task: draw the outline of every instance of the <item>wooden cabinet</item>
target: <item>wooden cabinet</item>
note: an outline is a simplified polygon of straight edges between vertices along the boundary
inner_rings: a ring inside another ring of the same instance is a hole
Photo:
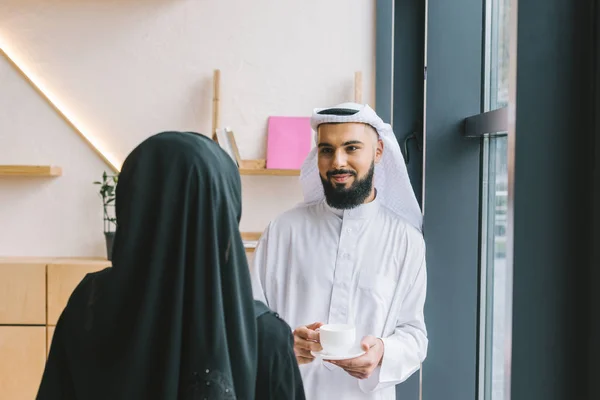
[[[110,266],[110,262],[101,260],[25,258],[0,257],[0,399],[21,400],[31,400],[35,398],[43,372],[57,321],[73,290],[87,273],[94,272]]]
[[[46,356],[46,328],[42,326],[0,326],[0,398],[14,400],[30,400],[35,399],[45,364]]]
[[[0,257],[0,399],[21,400],[30,400],[35,398],[50,348],[56,324],[71,294],[87,273],[98,271],[110,266],[111,262],[104,260],[21,258]],[[250,266],[253,253],[249,250],[247,254]]]
[[[47,343],[46,348],[46,352],[48,355],[51,347],[51,346],[53,335],[55,330],[55,326],[47,326],[46,329],[46,343]]]
[[[47,325],[56,325],[59,317],[65,307],[72,292],[85,276],[86,274],[98,271],[103,269],[111,264],[105,261],[97,261],[83,262],[76,260],[60,260],[47,265],[47,298],[48,316]]]
[[[27,263],[14,262],[10,263],[0,263],[0,325],[18,325],[33,324],[44,325],[46,321],[45,290],[46,282],[46,265],[42,263]]]

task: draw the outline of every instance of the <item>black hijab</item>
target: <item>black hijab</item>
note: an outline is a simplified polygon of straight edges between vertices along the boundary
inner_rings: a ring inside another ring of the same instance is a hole
[[[231,158],[212,140],[194,133],[165,132],[148,138],[130,154],[123,165],[116,191],[116,212],[118,227],[115,233],[112,268],[86,276],[73,293],[57,324],[38,399],[128,400],[145,399],[253,399],[256,375],[256,326],[248,266],[238,226],[241,215],[241,186],[239,173]]]

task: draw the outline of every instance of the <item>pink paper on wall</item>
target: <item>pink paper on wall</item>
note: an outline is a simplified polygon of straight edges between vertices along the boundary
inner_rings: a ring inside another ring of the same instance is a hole
[[[266,168],[271,169],[299,169],[311,149],[312,132],[309,117],[269,117],[268,126]]]

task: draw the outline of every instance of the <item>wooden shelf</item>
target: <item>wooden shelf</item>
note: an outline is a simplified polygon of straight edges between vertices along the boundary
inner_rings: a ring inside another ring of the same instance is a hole
[[[252,241],[258,241],[260,238],[262,234],[262,232],[241,232],[241,235],[243,240]]]
[[[263,159],[249,160],[245,160],[239,159],[238,162],[240,175],[251,175],[274,176],[300,176],[300,170],[292,169],[266,169],[266,161]]]
[[[0,176],[11,176],[34,177],[56,177],[62,175],[62,170],[59,166],[39,165],[0,165]]]
[[[257,241],[259,240],[262,234],[262,232],[241,232],[242,239],[246,242],[246,241],[250,242]],[[255,247],[254,246],[248,247],[245,246],[245,251],[251,253],[255,251]]]
[[[239,166],[239,171],[240,175],[268,176],[300,176],[300,170],[292,169],[265,169],[266,163],[264,159],[252,160],[242,160],[232,131],[227,128],[224,129],[226,135],[221,135],[222,139],[229,142],[229,146],[219,142],[217,131],[221,127],[220,110],[220,82],[221,74],[219,68],[213,71],[212,123],[212,139],[218,143],[224,148],[228,148],[227,152],[232,156]],[[362,71],[356,71],[354,75],[354,101],[357,103],[362,103],[363,93]]]
[[[241,175],[252,175],[275,176],[300,176],[300,170],[290,169],[268,169],[264,168],[260,169],[248,168],[240,168],[239,171]]]

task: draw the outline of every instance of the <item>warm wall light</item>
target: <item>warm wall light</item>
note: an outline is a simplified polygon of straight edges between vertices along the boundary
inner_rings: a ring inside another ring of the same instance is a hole
[[[31,85],[47,102],[60,116],[67,124],[71,126],[74,130],[92,149],[115,173],[119,173],[121,163],[117,162],[111,154],[102,149],[98,141],[86,130],[82,129],[80,124],[73,115],[68,112],[66,108],[52,92],[48,90],[34,74],[26,68],[25,63],[21,62],[15,54],[5,45],[0,41],[0,52],[9,62]]]

